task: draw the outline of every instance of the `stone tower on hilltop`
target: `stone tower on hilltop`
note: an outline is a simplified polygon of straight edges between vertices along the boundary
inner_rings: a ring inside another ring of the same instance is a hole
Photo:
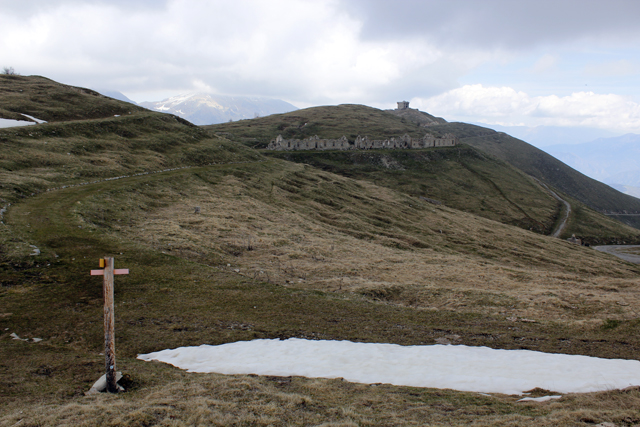
[[[405,110],[409,108],[409,102],[407,101],[400,101],[402,102],[397,102],[397,110]]]

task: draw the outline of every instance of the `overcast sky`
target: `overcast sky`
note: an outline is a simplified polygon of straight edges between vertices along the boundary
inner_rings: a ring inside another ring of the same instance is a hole
[[[154,101],[192,91],[280,98],[300,107],[354,102],[382,108],[394,108],[396,101],[409,100],[412,106],[447,119],[509,125],[591,126],[621,132],[640,132],[640,0],[532,0],[422,0],[337,0],[333,1],[297,0],[178,0],[158,1],[0,0],[0,67],[10,66],[23,75],[42,75],[72,85],[120,91],[135,101]]]

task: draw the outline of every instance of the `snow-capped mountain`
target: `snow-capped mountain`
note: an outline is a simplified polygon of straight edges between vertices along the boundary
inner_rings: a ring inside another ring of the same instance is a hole
[[[172,97],[159,102],[143,102],[138,105],[156,111],[170,113],[181,117],[197,125],[205,125],[258,117],[298,110],[293,105],[281,100],[256,97],[228,96],[199,93],[192,93]]]

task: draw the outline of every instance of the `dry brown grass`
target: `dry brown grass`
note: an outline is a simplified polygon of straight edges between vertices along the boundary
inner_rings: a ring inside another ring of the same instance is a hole
[[[227,165],[221,163],[260,160],[261,155],[164,115],[141,111],[119,117],[109,105],[95,102],[97,95],[35,79],[29,95],[13,88],[0,107],[0,115],[19,111],[52,121],[97,118],[0,131],[0,203],[14,202],[0,227],[0,426],[84,425],[303,425],[342,426],[365,425],[591,425],[606,421],[627,426],[639,423],[640,393],[637,389],[567,396],[548,403],[516,403],[517,397],[417,388],[355,384],[337,380],[188,374],[166,365],[135,360],[135,354],[184,345],[213,344],[257,338],[299,337],[407,344],[453,343],[632,358],[640,345],[637,280],[640,268],[610,256],[426,202],[364,181],[355,181],[306,166],[277,161]],[[104,254],[116,254],[118,266],[131,268],[131,275],[117,278],[116,294],[118,367],[127,374],[127,394],[86,397],[82,394],[103,371],[101,285],[87,274]],[[220,165],[129,178],[30,196],[46,188],[165,168],[212,163]],[[43,337],[40,343],[11,340],[12,331],[26,338]],[[395,127],[379,122],[381,132],[397,134]],[[50,90],[62,90],[63,100],[53,101]],[[373,112],[359,107],[358,123]],[[42,255],[32,256],[33,245],[39,247]]]
[[[391,425],[406,426],[432,425],[515,426],[566,426],[589,425],[608,421],[620,425],[634,425],[640,422],[637,408],[640,403],[640,393],[637,389],[565,396],[561,399],[543,403],[517,402],[518,396],[492,395],[384,385],[370,385],[349,383],[338,379],[314,379],[291,377],[226,376],[214,374],[168,374],[164,384],[138,390],[130,395],[97,395],[81,398],[64,405],[35,405],[0,416],[0,426],[146,426],[369,426]]]
[[[608,319],[635,319],[640,301],[640,291],[637,287],[637,269],[594,250],[501,224],[443,207],[436,207],[363,181],[355,184],[344,178],[298,166],[282,164],[279,176],[262,176],[253,180],[241,179],[230,173],[208,178],[217,180],[215,185],[200,181],[186,181],[164,191],[165,206],[145,211],[144,216],[132,213],[128,222],[114,226],[114,231],[157,249],[195,259],[211,254],[224,258],[229,270],[252,278],[286,286],[342,293],[420,309],[489,314],[520,321],[558,321],[592,326]],[[309,199],[300,199],[277,185],[301,172],[318,182],[315,190],[304,188]],[[357,196],[339,213],[312,199],[327,190],[322,186],[335,188],[321,197]],[[389,224],[368,219],[394,215],[398,217]],[[265,187],[272,187],[267,197],[260,193]],[[193,206],[201,206],[201,214],[194,214]],[[367,211],[375,203],[377,212]],[[419,230],[410,235],[409,228]]]
[[[179,167],[260,159],[260,155],[237,144],[221,139],[213,139],[206,133],[193,125],[189,126],[172,116],[148,111],[101,119],[42,124],[27,127],[0,129],[0,206],[49,189],[138,173],[146,173]]]
[[[94,188],[80,187],[46,197],[41,208],[36,199],[12,208],[8,221],[28,242],[40,236],[61,255],[54,283],[15,283],[1,294],[13,314],[1,320],[22,334],[28,328],[48,339],[39,348],[1,336],[6,348],[3,366],[16,372],[0,376],[12,394],[0,425],[264,425],[587,425],[609,420],[625,426],[637,423],[638,390],[572,395],[548,403],[516,403],[517,397],[379,385],[360,385],[337,380],[185,374],[171,367],[132,360],[135,353],[170,346],[225,342],[255,337],[300,336],[410,344],[442,342],[557,351],[627,358],[638,341],[624,334],[637,330],[637,267],[595,251],[443,207],[437,207],[393,191],[286,162],[265,162],[197,169],[112,182]],[[119,283],[118,305],[120,366],[134,377],[129,394],[82,398],[77,392],[99,372],[99,296],[84,285],[89,260],[79,266],[75,257],[104,252],[107,242],[127,254],[118,259],[138,273]],[[42,317],[32,310],[52,295],[52,289],[65,295],[47,305]],[[18,238],[13,258],[27,257],[28,245]],[[64,279],[63,267],[80,270]],[[83,246],[57,242],[55,235]]]
[[[103,96],[93,90],[61,84],[44,77],[36,76],[0,75],[0,117],[25,120],[23,113],[50,122],[103,118],[118,115],[124,115],[144,111],[142,107]]]

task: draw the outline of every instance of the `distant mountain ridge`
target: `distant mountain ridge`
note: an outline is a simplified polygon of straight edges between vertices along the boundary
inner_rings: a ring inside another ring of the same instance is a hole
[[[159,102],[143,102],[138,105],[154,111],[169,113],[179,116],[197,125],[208,125],[265,116],[274,114],[294,111],[298,108],[282,100],[258,97],[229,96],[200,93],[190,93],[172,97]]]
[[[640,187],[636,187],[632,186],[617,184],[610,184],[611,187],[623,193],[637,198],[640,199]]]
[[[640,134],[627,134],[622,136],[610,138],[599,138],[591,142],[573,145],[561,144],[545,147],[545,151],[577,170],[588,176],[611,185],[640,187]]]
[[[103,95],[114,99],[130,103],[136,105],[137,105],[137,103],[129,98],[121,92],[113,90],[101,89],[94,88],[93,91],[94,90]]]
[[[534,127],[489,125],[474,123],[475,125],[493,129],[521,139],[560,160],[567,165],[589,177],[609,185],[619,191],[638,198],[640,194],[640,135],[632,134],[617,136],[609,131],[593,128],[541,126]]]
[[[635,213],[640,211],[640,201],[636,198],[620,192],[577,171],[551,155],[525,142],[506,134],[477,126],[461,123],[444,124],[430,127],[434,131],[453,133],[464,143],[468,144],[507,162],[528,174],[552,186],[597,211],[610,213],[626,211]]]
[[[537,126],[533,127],[521,126],[505,126],[493,124],[487,124],[475,122],[470,122],[469,124],[492,129],[498,132],[503,132],[528,143],[538,148],[545,149],[549,146],[562,144],[567,145],[581,144],[592,141],[598,138],[608,138],[620,135],[613,132],[601,129],[584,127]]]

